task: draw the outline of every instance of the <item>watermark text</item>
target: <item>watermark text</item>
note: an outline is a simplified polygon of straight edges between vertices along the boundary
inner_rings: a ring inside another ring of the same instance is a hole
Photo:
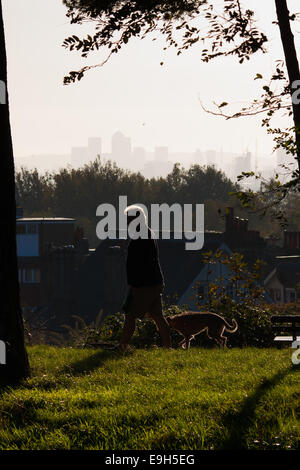
[[[5,105],[6,103],[6,85],[4,81],[0,80],[0,105]]]
[[[104,240],[108,238],[113,239],[117,237],[117,232],[131,239],[149,239],[149,235],[148,224],[156,236],[165,239],[185,239],[185,246],[186,250],[201,250],[204,244],[204,204],[182,204],[175,203],[170,206],[166,203],[160,204],[151,204],[149,218],[147,207],[141,203],[134,205],[138,207],[134,215],[135,217],[128,225],[127,218],[127,214],[124,212],[127,207],[127,196],[119,196],[119,206],[118,211],[112,204],[106,203],[101,204],[97,207],[96,216],[101,218],[96,227],[96,234],[99,239]]]
[[[4,341],[0,340],[0,364],[5,365],[6,363],[6,346]]]

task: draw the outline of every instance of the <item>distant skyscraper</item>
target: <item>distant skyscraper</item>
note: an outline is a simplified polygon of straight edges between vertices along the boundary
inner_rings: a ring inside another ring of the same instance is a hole
[[[98,155],[101,155],[102,151],[102,143],[101,138],[95,137],[90,137],[88,140],[88,156],[90,160],[90,161],[94,161]]]
[[[155,147],[155,160],[158,161],[167,162],[168,160],[168,147]]]
[[[206,153],[207,165],[216,165],[217,161],[217,155],[215,150],[208,150],[204,153]]]
[[[129,160],[131,156],[131,142],[130,138],[125,137],[122,133],[118,131],[112,137],[112,159],[122,166],[126,166],[130,166],[130,162]]]

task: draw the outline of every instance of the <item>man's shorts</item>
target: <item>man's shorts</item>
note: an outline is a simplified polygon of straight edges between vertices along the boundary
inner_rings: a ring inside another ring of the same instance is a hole
[[[162,297],[163,285],[157,285],[154,286],[130,287],[126,300],[122,308],[125,314],[132,316],[136,318],[142,318],[148,313],[151,317],[154,316],[162,315]]]

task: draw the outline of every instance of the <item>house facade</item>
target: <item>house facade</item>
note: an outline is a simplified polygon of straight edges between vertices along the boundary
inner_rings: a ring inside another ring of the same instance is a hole
[[[265,279],[264,284],[266,289],[275,303],[289,303],[297,301],[299,297],[298,293],[300,286],[300,261],[283,261],[278,264]],[[292,258],[294,257],[279,257],[282,259]],[[295,257],[296,259],[299,257]]]
[[[201,304],[203,304],[207,301],[209,292],[210,284],[214,283],[220,286],[225,290],[226,294],[234,300],[236,300],[237,296],[235,291],[232,287],[230,280],[232,273],[228,267],[228,266],[220,262],[216,262],[212,263],[209,263],[199,266],[199,272],[178,300],[178,306],[184,306],[192,310],[197,310]],[[223,243],[216,249],[226,255],[231,256],[232,252],[226,244]]]
[[[24,218],[22,217],[17,219],[16,224],[17,233],[16,238],[17,243],[18,271],[21,300],[24,305],[37,307],[47,302],[51,291],[53,292],[53,285],[51,285],[50,278],[57,284],[63,277],[71,258],[72,247],[74,236],[74,226],[75,220],[68,218]],[[55,247],[62,246],[69,248],[64,250],[64,256],[57,257],[57,262],[53,261]]]

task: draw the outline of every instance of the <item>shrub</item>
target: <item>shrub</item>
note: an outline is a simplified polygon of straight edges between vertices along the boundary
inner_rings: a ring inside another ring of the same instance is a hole
[[[232,325],[231,321],[234,317],[238,324],[238,330],[233,334],[228,333],[228,345],[240,347],[250,346],[261,347],[269,347],[273,345],[274,333],[272,329],[271,316],[275,314],[274,306],[267,304],[252,304],[249,302],[243,304],[235,302],[231,299],[227,298],[228,299],[222,299],[218,302],[214,302],[212,311],[221,315]]]
[[[215,253],[209,252],[204,254],[204,263],[211,265],[217,263],[223,265],[227,270],[227,275],[226,280],[222,277],[208,284],[208,289],[206,298],[204,304],[199,305],[199,309],[203,308],[221,315],[231,324],[234,317],[238,324],[238,330],[232,335],[228,334],[228,345],[242,347],[246,346],[267,347],[272,346],[274,335],[272,328],[271,317],[276,313],[274,304],[267,304],[264,289],[259,282],[263,262],[257,259],[251,270],[245,261],[243,255],[239,253],[233,253],[231,256],[218,249]]]

